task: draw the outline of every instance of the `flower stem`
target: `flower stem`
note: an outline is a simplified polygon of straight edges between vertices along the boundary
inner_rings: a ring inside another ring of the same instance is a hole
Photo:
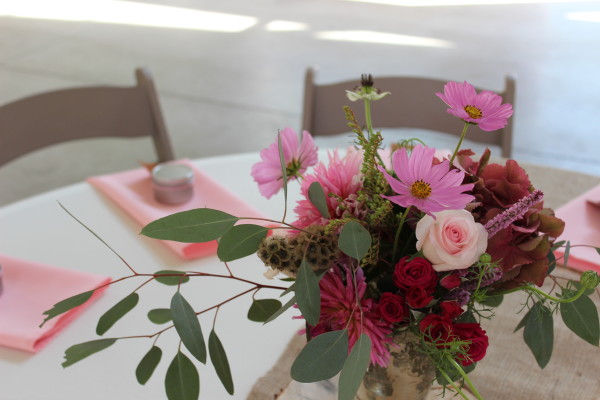
[[[463,393],[461,389],[454,384],[451,379],[443,369],[437,369],[439,370],[441,374],[455,391],[464,399],[467,400],[469,400],[467,396]]]
[[[406,218],[412,206],[408,206],[410,207],[407,207],[401,218],[400,222],[395,235],[393,250],[392,255],[392,262],[395,262],[398,244],[400,233],[401,231]]]
[[[569,303],[574,301],[581,297],[588,288],[583,285],[576,294],[572,297],[564,299],[558,298],[550,295],[541,290],[531,286],[520,286],[515,288],[499,292],[493,294],[494,296],[507,294],[522,290],[530,291],[542,296],[551,301],[559,303]]]
[[[371,117],[371,107],[370,100],[368,99],[364,99],[365,111],[365,119],[368,135],[369,140],[373,134],[373,129]]]
[[[461,146],[466,134],[468,127],[470,124],[469,123],[465,123],[458,143],[450,160],[450,166],[452,166],[454,160]]]
[[[471,391],[476,397],[479,400],[483,400],[483,398],[479,393],[467,375],[459,364],[449,355],[447,355],[447,359],[452,365],[460,374]]]

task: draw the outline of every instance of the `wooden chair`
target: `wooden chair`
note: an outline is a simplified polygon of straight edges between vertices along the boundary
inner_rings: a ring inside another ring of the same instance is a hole
[[[447,133],[460,137],[464,123],[459,119],[447,113],[447,107],[442,100],[435,96],[435,92],[442,92],[446,81],[434,79],[407,77],[380,77],[374,76],[374,86],[383,91],[388,91],[392,94],[377,101],[372,107],[372,119],[376,128],[417,128]],[[304,105],[301,128],[316,136],[323,135],[333,135],[349,132],[342,106],[349,105],[356,115],[359,123],[364,123],[364,108],[362,104],[353,104],[346,96],[346,90],[352,90],[360,84],[359,80],[320,85],[315,84],[315,70],[308,67],[305,77]],[[512,136],[513,116],[509,119],[506,127],[498,131],[486,132],[474,127],[467,131],[466,139],[481,143],[500,146],[502,157],[510,158],[512,154]],[[507,75],[505,82],[505,88],[501,95],[504,103],[511,103],[514,108],[515,94],[515,80]]]
[[[133,137],[152,136],[159,162],[173,160],[174,156],[170,141],[162,115],[156,90],[150,73],[146,69],[138,68],[135,72],[137,85],[129,87],[104,86],[84,87],[52,91],[24,98],[0,107],[0,166],[10,161],[35,150],[58,143],[78,139],[101,137]]]

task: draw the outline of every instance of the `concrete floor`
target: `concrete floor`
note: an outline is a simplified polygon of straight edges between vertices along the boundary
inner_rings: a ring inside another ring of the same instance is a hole
[[[154,74],[165,116],[177,156],[192,158],[258,150],[272,141],[278,129],[288,126],[299,128],[302,103],[303,75],[307,66],[319,66],[319,83],[359,77],[361,73],[422,76],[470,82],[478,86],[501,90],[506,73],[515,74],[518,86],[514,133],[514,159],[600,175],[600,16],[599,1],[453,0],[225,0],[221,1],[179,0],[129,1],[95,0],[0,0],[0,104],[50,89],[95,84],[133,84],[133,69],[138,66],[148,67]],[[52,188],[79,181],[89,175],[135,167],[138,160],[152,161],[153,153],[149,140],[97,139],[52,147],[21,158],[0,168],[0,205]],[[249,171],[240,171],[240,175],[249,177]]]

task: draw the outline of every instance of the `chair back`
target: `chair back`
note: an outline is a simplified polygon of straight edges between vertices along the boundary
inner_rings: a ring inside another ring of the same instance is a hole
[[[372,118],[375,128],[416,128],[447,133],[460,137],[464,123],[461,120],[447,113],[447,107],[442,100],[435,96],[435,92],[442,92],[446,81],[435,79],[408,77],[374,77],[374,86],[392,94],[379,100],[372,108]],[[354,104],[346,97],[346,90],[352,90],[358,85],[359,81],[348,81],[319,85],[315,84],[315,69],[308,68],[305,77],[304,107],[301,128],[316,136],[323,135],[333,135],[350,132],[344,117],[343,106],[350,105],[359,123],[364,122],[364,105]],[[512,154],[512,130],[514,115],[508,121],[506,127],[497,131],[489,132],[473,129],[467,130],[466,139],[475,142],[499,146],[503,157],[510,158]],[[515,81],[512,77],[506,76],[504,91],[498,94],[502,96],[504,103],[511,103],[514,108],[515,92]]]
[[[151,136],[153,140],[159,162],[173,160],[174,156],[170,141],[162,115],[157,94],[151,74],[146,69],[138,68],[135,72],[137,85],[129,87],[105,86],[86,87],[52,91],[24,98],[0,107],[0,166],[27,153],[58,143],[78,139],[101,137],[134,137]]]

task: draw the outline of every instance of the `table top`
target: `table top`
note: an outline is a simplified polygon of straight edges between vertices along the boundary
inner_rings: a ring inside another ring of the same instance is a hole
[[[128,271],[116,256],[61,209],[59,202],[107,242],[118,253],[140,272],[152,273],[164,269],[179,269],[186,271],[225,272],[224,267],[215,256],[188,262],[183,261],[152,239],[139,235],[140,226],[118,207],[85,182],[46,193],[0,208],[0,254],[67,268],[83,270],[116,278],[127,275]],[[95,303],[36,354],[0,347],[0,399],[115,399],[130,398],[165,399],[163,383],[166,370],[177,349],[178,339],[173,331],[161,336],[157,344],[164,350],[163,359],[149,382],[143,388],[137,382],[133,371],[153,342],[147,339],[125,340],[66,369],[61,368],[65,349],[74,344],[96,339],[95,328],[98,318],[109,308],[139,285],[142,280],[114,285]],[[225,347],[232,369],[236,392],[233,398],[244,399],[248,397],[255,383],[281,361],[280,357],[302,324],[290,318],[297,313],[291,310],[266,326],[248,321],[246,315],[252,299],[245,296],[219,311],[216,329]],[[509,337],[521,316],[515,314],[514,321],[495,320],[487,327],[492,340],[486,360],[493,368],[478,367],[473,379],[488,380],[487,398],[498,399],[495,394],[525,371],[531,371],[532,380],[544,379],[528,350],[524,350],[518,359],[506,360],[506,353],[515,341],[524,346],[518,333]],[[283,194],[268,200],[262,197],[250,175],[250,166],[259,159],[255,152],[195,160],[196,165],[260,211],[275,219],[283,215]],[[548,368],[560,369],[563,358],[579,357],[569,362],[569,373],[564,376],[600,393],[596,372],[599,368],[599,351],[572,335],[563,337],[559,332],[555,348],[556,354]],[[534,166],[525,166],[534,184],[546,192],[546,204],[554,208],[599,183],[600,178]],[[105,336],[111,337],[149,334],[161,329],[147,320],[146,312],[152,308],[167,307],[174,291],[157,283],[142,288],[140,304],[127,317],[119,321]],[[227,280],[211,279],[182,287],[182,292],[197,310],[215,304],[246,288]],[[198,368],[201,379],[201,399],[230,399],[210,365]],[[249,257],[229,264],[235,275],[262,282],[268,282],[262,275],[265,269],[257,257]],[[213,313],[199,317],[206,337],[212,325]],[[299,195],[292,183],[288,203],[291,209]],[[280,293],[260,291],[260,298],[276,298]],[[584,343],[580,350],[569,352],[570,343]],[[520,306],[517,300],[505,306],[514,310]]]

